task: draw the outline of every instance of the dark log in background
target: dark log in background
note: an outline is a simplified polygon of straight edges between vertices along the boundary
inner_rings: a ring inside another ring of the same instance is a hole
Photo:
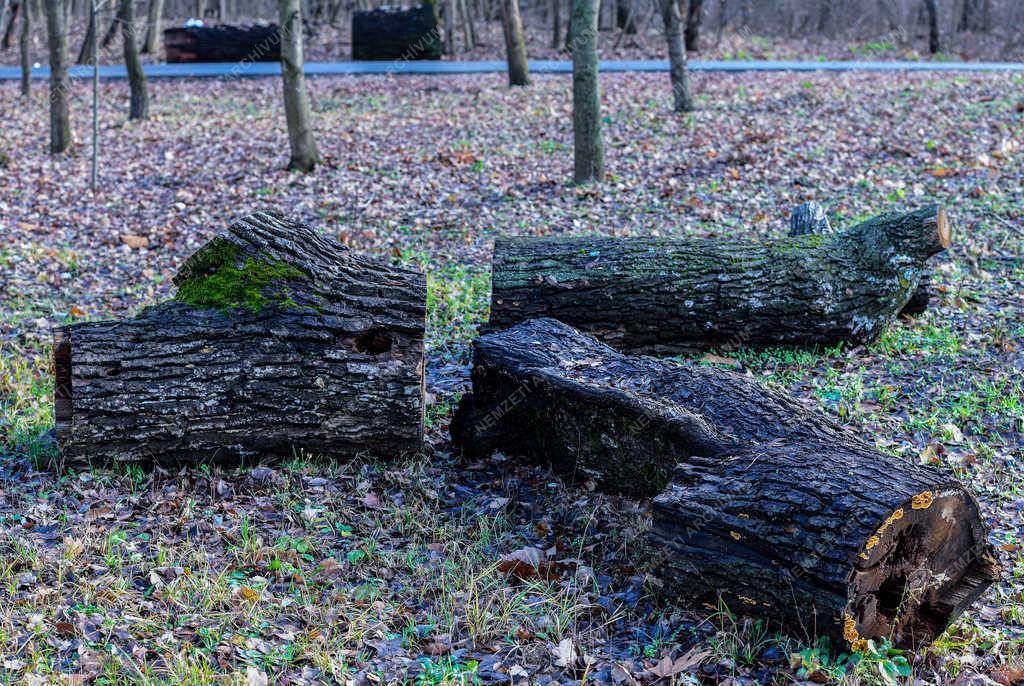
[[[178,27],[165,29],[163,34],[167,63],[218,62],[280,62],[281,35],[277,24],[245,26],[218,25],[198,27]]]
[[[462,400],[452,425],[453,438],[470,459],[498,450],[535,461],[573,479],[592,479],[605,491],[655,497],[652,542],[665,556],[661,578],[677,599],[715,604],[720,596],[733,611],[768,618],[798,636],[830,635],[836,646],[860,646],[857,641],[891,635],[898,646],[921,646],[935,637],[999,576],[976,500],[948,473],[881,452],[816,411],[741,374],[691,363],[681,364],[643,356],[627,356],[553,319],[535,319],[474,342],[473,391]]]
[[[861,344],[876,339],[901,311],[917,287],[926,259],[949,246],[952,231],[944,209],[935,206],[908,213],[877,216],[841,233],[787,237],[761,243],[712,239],[676,239],[585,237],[505,237],[496,239],[493,262],[490,331],[535,317],[550,316],[577,327],[624,351],[675,353],[711,348]]]
[[[358,256],[307,227],[259,212],[239,220],[190,257],[174,280],[179,289],[175,300],[145,309],[135,319],[74,324],[57,331],[55,343],[56,394],[55,415],[58,444],[66,460],[139,460],[179,463],[265,455],[288,457],[300,449],[320,454],[349,456],[364,451],[387,457],[418,450],[422,439],[425,281],[421,274]]]
[[[795,236],[811,234],[829,234],[833,232],[824,207],[816,202],[810,201],[799,205],[793,209],[790,220],[790,236]],[[922,273],[918,286],[900,312],[901,315],[914,316],[923,313],[927,308],[930,301],[931,281],[931,271],[927,269]]]
[[[403,10],[376,9],[371,11],[357,11],[352,14],[352,59],[359,61],[390,60],[440,60],[443,50],[438,22],[432,5],[426,4],[411,9]]]

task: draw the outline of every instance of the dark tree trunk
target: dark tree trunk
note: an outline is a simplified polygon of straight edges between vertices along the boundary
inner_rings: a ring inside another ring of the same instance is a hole
[[[699,51],[699,41],[700,29],[703,17],[703,0],[689,0],[686,13],[685,40],[686,51],[693,52]]]
[[[62,154],[69,151],[73,142],[69,108],[70,90],[71,85],[68,70],[67,27],[65,19],[65,9],[64,0],[45,0],[50,68],[51,68],[49,105],[50,111],[50,154]]]
[[[924,0],[924,4],[927,20],[929,32],[929,53],[935,54],[941,51],[941,45],[936,0]]]
[[[900,312],[916,288],[927,258],[949,246],[952,232],[944,210],[935,206],[909,213],[881,215],[844,232],[777,239],[761,243],[710,239],[621,239],[602,237],[497,238],[492,269],[491,328],[500,328],[539,316],[549,316],[571,324],[623,350],[675,353],[698,349],[769,346],[858,344],[875,340]]]
[[[561,37],[561,7],[563,0],[552,0],[551,4],[552,18],[552,31],[551,48],[553,49],[558,48]]]
[[[21,95],[26,98],[30,97],[31,92],[32,70],[30,51],[31,13],[26,6],[26,10],[22,13],[19,37],[20,67],[21,65]]]
[[[670,80],[673,96],[673,109],[677,112],[688,112],[694,109],[689,83],[687,63],[687,57],[683,42],[680,0],[659,0],[661,9],[670,67]],[[682,0],[684,6],[686,0]]]
[[[127,321],[79,323],[60,329],[55,342],[57,440],[64,456],[74,462],[96,459],[195,462],[263,455],[289,457],[299,450],[332,455],[353,455],[365,451],[386,457],[417,450],[421,440],[423,404],[423,346],[426,286],[422,275],[355,255],[311,229],[261,212],[238,221],[190,257],[176,277],[177,299],[147,309]]]
[[[526,86],[530,84],[529,70],[518,0],[500,0],[502,15],[502,25],[506,46],[509,86]]]
[[[95,55],[93,47],[95,43],[94,37],[96,30],[96,15],[94,9],[94,4],[90,1],[88,12],[88,20],[86,32],[81,45],[76,61],[80,65],[91,64],[95,58]]]
[[[105,49],[109,48],[113,43],[119,32],[120,24],[117,18],[117,14],[116,12],[101,40],[100,46]]]
[[[720,596],[733,611],[760,616],[797,635],[826,635],[848,650],[866,639],[891,636],[899,647],[927,645],[999,576],[976,501],[951,475],[878,450],[799,401],[761,385],[746,375],[698,365],[623,355],[553,319],[535,319],[474,342],[473,390],[461,402],[452,426],[453,436],[471,459],[495,450],[525,457],[575,479],[592,481],[612,492],[655,497],[652,544],[665,553],[661,578],[675,599],[715,604]]]
[[[130,89],[130,105],[129,120],[148,120],[148,96],[147,81],[139,55],[138,46],[136,40],[136,31],[134,11],[134,0],[120,0],[118,15],[121,28],[123,44],[123,52]]]
[[[162,35],[161,23],[163,12],[163,0],[150,0],[147,10],[147,23],[142,52],[148,54],[155,54],[159,51],[160,43],[160,39]]]
[[[595,182],[600,183],[604,181],[604,165],[603,140],[601,128],[598,50],[598,12],[601,0],[574,0],[571,23],[573,38],[571,44],[573,67],[573,120],[574,142],[574,179],[576,183],[583,184]]]
[[[790,219],[790,236],[813,234],[820,235],[829,234],[833,232],[825,211],[824,207],[812,201],[799,205],[794,209]],[[922,273],[918,286],[899,314],[910,316],[919,315],[925,311],[930,301],[931,286],[931,270],[926,268]]]
[[[28,13],[28,8],[23,9],[23,2],[14,2],[10,7],[10,13],[6,21],[6,26],[3,30],[2,40],[0,40],[0,48],[5,50],[10,48],[11,44],[11,40],[16,22],[20,13]],[[4,27],[3,22],[0,22],[0,27]]]

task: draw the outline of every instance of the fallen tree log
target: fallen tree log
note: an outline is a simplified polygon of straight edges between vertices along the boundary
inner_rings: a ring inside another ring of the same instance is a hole
[[[588,237],[504,237],[497,239],[494,250],[490,331],[535,317],[548,316],[562,320],[622,350],[675,353],[697,349],[769,346],[859,344],[876,339],[898,314],[916,289],[928,257],[950,246],[952,230],[944,210],[935,206],[908,213],[877,216],[842,233],[795,236],[760,243],[706,239],[676,239]]]
[[[72,324],[57,331],[54,349],[56,377],[55,416],[58,445],[67,460],[148,460],[177,463],[265,455],[290,457],[298,450],[344,457],[365,451],[388,457],[417,450],[421,441],[423,413],[423,342],[425,318],[425,283],[423,275],[358,256],[307,227],[270,214],[255,213],[237,221],[188,259],[174,280],[178,290],[174,300],[150,307],[128,320]]]
[[[163,33],[166,59],[169,63],[220,62],[280,62],[281,35],[277,24],[264,25],[240,26],[220,25],[165,28]]]
[[[795,236],[811,234],[824,235],[834,233],[823,206],[813,201],[801,204],[794,208],[790,218],[790,236]],[[931,270],[925,269],[922,273],[918,286],[900,312],[900,314],[910,316],[921,314],[926,310],[930,300],[931,282]]]
[[[453,438],[470,459],[498,450],[526,457],[573,479],[591,479],[604,490],[636,496],[655,495],[652,542],[667,555],[660,578],[677,598],[714,604],[721,597],[732,610],[770,618],[791,632],[830,636],[841,646],[860,648],[864,639],[891,636],[899,646],[923,645],[939,633],[998,577],[976,500],[948,473],[880,452],[820,413],[741,374],[691,363],[680,364],[649,357],[624,355],[554,319],[536,319],[478,339],[474,345],[473,389],[460,404],[452,425]]]
[[[433,4],[427,4],[408,9],[380,8],[368,11],[355,11],[352,18],[352,42],[353,60],[361,61],[384,60],[439,60],[443,52],[439,27]]]

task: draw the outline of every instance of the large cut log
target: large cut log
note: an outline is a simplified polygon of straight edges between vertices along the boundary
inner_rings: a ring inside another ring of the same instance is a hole
[[[800,204],[793,209],[790,219],[790,236],[796,236],[810,234],[824,235],[834,233],[823,206],[816,202],[811,201]],[[914,316],[922,313],[926,310],[930,300],[931,280],[931,271],[926,269],[922,273],[918,286],[900,312],[903,315]]]
[[[886,214],[863,222],[842,233],[793,236],[760,243],[711,239],[678,239],[587,237],[503,237],[496,240],[493,265],[490,331],[535,317],[549,316],[578,327],[617,348],[630,351],[678,353],[696,349],[770,346],[858,344],[876,339],[898,314],[916,289],[928,257],[950,246],[952,230],[944,210],[936,206],[904,214]]]
[[[423,347],[425,316],[425,281],[423,275],[356,255],[306,226],[263,212],[238,220],[189,258],[174,279],[178,289],[175,299],[143,310],[133,320],[78,323],[57,330],[55,344],[57,442],[65,458],[191,462],[259,455],[290,456],[297,451],[347,456],[366,451],[387,457],[414,451],[420,446],[423,415]]]
[[[352,14],[352,42],[353,60],[437,60],[441,58],[442,46],[440,31],[433,4],[429,3],[409,9],[380,8],[369,11],[357,11]]]
[[[558,321],[542,318],[482,337],[474,343],[473,391],[462,400],[452,424],[453,438],[471,459],[496,450],[525,457],[571,478],[592,480],[603,489],[636,496],[654,496],[652,542],[666,555],[661,578],[676,599],[714,604],[722,598],[731,609],[769,618],[796,635],[826,635],[859,649],[864,639],[891,636],[900,647],[922,645],[937,635],[997,578],[997,569],[975,499],[948,473],[879,451],[822,414],[739,373],[704,366],[622,354]]]
[[[274,24],[266,25],[238,26],[222,25],[177,27],[165,29],[163,33],[167,63],[218,62],[280,62],[281,39],[279,27]]]

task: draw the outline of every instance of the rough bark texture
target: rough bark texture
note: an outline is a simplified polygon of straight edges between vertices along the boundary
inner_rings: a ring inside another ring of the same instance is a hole
[[[598,76],[598,12],[600,0],[574,0],[571,23],[573,36],[571,50],[573,65],[573,119],[574,141],[574,178],[576,183],[602,182],[604,178],[604,160],[600,110],[600,94]]]
[[[550,316],[577,327],[622,350],[674,353],[710,348],[862,343],[876,339],[898,314],[917,287],[926,258],[949,246],[952,232],[944,210],[935,206],[908,213],[880,215],[841,233],[790,237],[759,243],[710,239],[669,239],[590,237],[500,238],[496,241],[492,271],[491,330],[539,316]]]
[[[426,286],[423,275],[357,256],[312,229],[261,212],[237,221],[192,256],[174,279],[179,288],[175,300],[145,309],[134,320],[82,323],[62,328],[55,337],[57,440],[67,460],[155,460],[174,463],[239,458],[255,455],[291,456],[298,449],[335,456],[371,452],[385,457],[417,450],[421,440],[423,404],[423,345]]]
[[[95,41],[96,23],[95,4],[90,0],[88,11],[88,21],[85,35],[75,62],[80,65],[91,64],[95,58],[95,53],[94,46],[97,41]]]
[[[301,0],[279,0],[280,19],[282,30],[281,62],[283,93],[290,149],[289,169],[308,172],[313,170],[319,161],[319,155],[312,131],[311,111],[304,71]]]
[[[790,218],[790,236],[796,236],[810,234],[822,235],[829,234],[833,232],[824,207],[816,202],[810,201],[797,206],[793,211]],[[900,312],[903,315],[914,316],[922,313],[926,310],[930,300],[931,287],[931,270],[925,269],[922,273],[918,286]]]
[[[473,391],[463,399],[452,425],[453,437],[471,458],[497,450],[529,458],[575,479],[592,479],[604,490],[643,496],[655,495],[652,542],[666,553],[662,576],[669,592],[689,601],[715,603],[720,596],[733,611],[762,615],[792,632],[832,636],[837,646],[860,647],[860,640],[891,635],[899,646],[919,646],[931,640],[999,576],[976,501],[950,474],[881,452],[814,410],[741,374],[689,363],[682,364],[620,353],[553,319],[536,319],[474,342]]]
[[[941,51],[941,44],[938,20],[938,13],[936,0],[924,0],[925,12],[928,24],[929,34],[929,53],[935,54]]]
[[[441,60],[443,48],[440,29],[433,5],[428,3],[408,10],[377,9],[370,11],[355,11],[352,16],[352,42],[353,60]]]
[[[68,71],[68,58],[65,4],[63,0],[44,0],[47,20],[47,32],[51,73],[50,83],[50,154],[63,154],[69,150],[73,142],[69,109],[70,83]]]
[[[136,42],[136,32],[134,10],[134,0],[120,0],[118,18],[120,23],[123,43],[123,51],[130,89],[130,105],[129,120],[148,120],[148,96],[147,81],[139,55],[138,46]]]
[[[673,106],[675,112],[686,112],[694,110],[689,83],[686,52],[683,41],[682,20],[679,0],[659,0],[667,45],[670,67],[670,82],[673,94]]]
[[[686,10],[685,45],[687,51],[692,52],[697,52],[699,45],[699,38],[700,28],[703,17],[703,4],[704,0],[689,0]]]
[[[501,4],[503,32],[506,44],[509,86],[526,86],[530,84],[529,71],[523,29],[518,0],[500,0]]]
[[[226,26],[213,26],[178,28],[169,28],[163,31],[166,60],[170,63],[212,62],[272,62],[281,60],[281,34],[277,25],[261,26],[255,25],[248,27]]]
[[[26,10],[22,13],[19,38],[19,43],[21,74],[20,92],[23,97],[27,98],[31,95],[32,68],[30,50],[31,12]]]
[[[160,51],[161,23],[163,12],[163,0],[150,0],[147,11],[147,23],[142,52],[149,54],[155,54]]]

